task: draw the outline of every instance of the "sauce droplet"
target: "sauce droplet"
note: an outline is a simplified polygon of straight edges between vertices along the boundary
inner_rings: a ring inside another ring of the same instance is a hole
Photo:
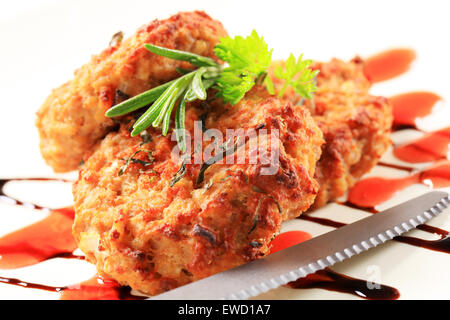
[[[425,180],[431,180],[433,188],[442,188],[450,186],[450,161],[443,161],[437,162],[432,166],[421,173],[420,178],[423,183],[428,182]]]
[[[450,127],[449,127],[426,134],[422,137],[412,142],[395,148],[394,151],[394,155],[399,159],[411,163],[418,163],[434,161],[446,158],[450,142]]]
[[[396,240],[396,241],[412,245],[430,250],[446,253],[450,253],[450,239],[449,235],[444,238],[436,240],[427,240],[414,237],[406,236],[398,236],[393,239]]]
[[[416,172],[401,178],[393,178],[371,177],[359,181],[350,189],[347,202],[360,208],[373,208],[377,205],[382,203],[390,199],[398,192],[416,183],[422,183],[428,185],[430,181],[434,188],[450,187],[450,161],[445,160],[436,163],[430,167],[421,172]]]
[[[402,178],[392,178],[372,177],[361,180],[354,185],[350,190],[348,196],[348,202],[362,208],[371,208],[390,199],[399,191],[420,181],[419,178],[420,174],[416,173]]]
[[[271,245],[270,254],[271,254],[284,249],[295,245],[310,239],[313,237],[308,233],[303,231],[294,230],[296,231],[292,231],[284,232],[276,236],[274,240],[272,240]]]
[[[414,51],[410,49],[393,49],[391,50],[385,51],[370,57],[365,60],[364,72],[367,78],[373,83],[379,82],[393,78],[402,74],[409,70],[411,64],[417,56]]]
[[[441,100],[441,97],[436,94],[429,92],[422,91],[418,92],[413,92],[396,95],[388,99],[393,106],[394,128],[405,127],[415,127],[415,120],[418,118],[424,117],[430,114],[436,103]]]
[[[47,217],[40,221],[4,236],[0,238],[0,269],[7,269],[18,268],[35,264],[42,261],[69,253],[73,252],[77,247],[72,235],[72,225],[74,216],[74,212],[72,208],[61,209],[53,210]]]

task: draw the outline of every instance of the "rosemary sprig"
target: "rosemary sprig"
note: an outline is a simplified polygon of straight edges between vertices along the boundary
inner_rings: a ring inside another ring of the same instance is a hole
[[[163,135],[168,134],[171,114],[177,103],[176,111],[175,124],[177,139],[179,147],[182,152],[186,152],[185,125],[185,112],[186,102],[194,101],[198,99],[205,100],[207,95],[205,91],[214,84],[220,74],[223,67],[212,59],[187,52],[177,51],[149,44],[145,44],[145,48],[153,53],[170,58],[188,62],[200,68],[193,70],[179,70],[185,74],[180,77],[136,96],[121,103],[111,108],[106,112],[106,116],[111,117],[120,116],[134,111],[152,103],[153,103],[137,120],[134,124],[131,133],[132,137],[139,134],[150,126],[157,127],[161,126]]]
[[[155,101],[175,80],[173,80],[157,87],[151,89],[133,97],[122,102],[114,106],[107,110],[108,111],[104,114],[108,117],[115,117],[130,113],[147,105]]]
[[[216,61],[210,58],[198,55],[188,52],[170,49],[149,44],[145,44],[144,47],[151,52],[162,56],[170,58],[175,60],[186,61],[197,67],[212,66],[217,66],[218,64]]]

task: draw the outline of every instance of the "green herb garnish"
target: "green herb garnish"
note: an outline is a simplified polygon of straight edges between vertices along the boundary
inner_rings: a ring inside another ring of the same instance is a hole
[[[200,68],[192,71],[182,70],[187,72],[177,79],[171,81],[138,95],[110,108],[106,113],[106,116],[111,117],[120,116],[134,111],[147,105],[152,104],[136,121],[131,132],[131,136],[136,136],[144,130],[151,126],[156,127],[162,126],[162,134],[167,135],[169,127],[170,117],[177,102],[175,126],[179,148],[184,153],[186,149],[184,132],[185,112],[185,103],[199,99],[206,100],[206,91],[215,83],[223,68],[222,66],[212,59],[187,52],[169,49],[149,44],[145,44],[145,48],[153,53],[173,59],[177,60],[186,61]]]
[[[258,36],[257,32],[254,29],[250,36],[244,38],[240,36],[233,38],[227,38],[221,39],[220,43],[215,47],[214,51],[219,58],[228,63],[228,67],[225,68],[217,81],[218,95],[223,98],[225,102],[228,102],[234,105],[240,101],[246,93],[255,85],[255,81],[260,78],[265,76],[268,68],[271,62],[272,50],[269,50],[263,38]]]
[[[120,169],[117,176],[121,176],[127,169],[130,163],[140,164],[144,166],[148,166],[152,164],[154,160],[153,156],[151,152],[152,151],[143,150],[139,150],[135,152],[128,158],[124,159],[119,159],[125,161],[125,163]],[[148,156],[149,161],[147,161],[139,159],[133,158],[139,153],[141,152],[146,152]]]
[[[265,84],[270,93],[274,94],[274,86],[267,74],[267,70],[271,64],[272,51],[265,42],[254,30],[250,35],[245,38],[240,36],[222,38],[214,49],[217,56],[227,64],[222,65],[210,58],[187,52],[165,48],[149,44],[144,45],[146,49],[155,54],[176,60],[185,61],[198,68],[194,70],[177,68],[180,77],[124,101],[107,110],[106,116],[111,117],[121,116],[147,106],[148,108],[136,121],[132,127],[131,135],[136,136],[149,127],[162,127],[162,135],[167,135],[172,112],[175,112],[175,129],[179,149],[184,153],[186,149],[185,124],[185,113],[186,103],[196,100],[205,100],[207,96],[207,90],[213,86],[217,91],[217,96],[234,105],[239,102],[250,89],[256,84]],[[310,59],[303,61],[301,55],[297,61],[292,54],[286,62],[284,69],[280,67],[275,70],[275,76],[285,81],[278,96],[282,97],[287,86],[292,86],[294,90],[304,97],[310,99],[315,87],[313,80],[317,73],[308,68],[311,63]]]
[[[297,61],[292,53],[284,64],[284,67],[278,66],[274,71],[274,76],[285,81],[278,94],[279,98],[283,96],[287,87],[289,86],[293,87],[294,91],[304,98],[308,99],[312,99],[312,93],[316,91],[316,87],[314,79],[320,71],[317,70],[313,70],[309,68],[313,60],[302,60],[303,56],[304,55],[300,55]]]
[[[243,145],[239,143],[239,136],[236,141],[232,146],[228,147],[228,145],[231,141],[230,140],[219,146],[220,151],[217,152],[215,156],[211,157],[204,162],[201,167],[198,176],[197,175],[196,185],[198,185],[203,182],[204,178],[204,175],[206,171],[209,167],[223,159],[227,156],[234,154],[239,147]]]

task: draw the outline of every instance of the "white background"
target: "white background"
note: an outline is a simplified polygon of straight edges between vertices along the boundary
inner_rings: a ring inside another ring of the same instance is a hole
[[[393,80],[376,85],[373,89],[374,93],[387,96],[414,90],[429,90],[440,94],[445,100],[436,108],[434,116],[422,122],[424,129],[431,129],[450,125],[450,115],[447,101],[450,97],[450,49],[449,40],[450,22],[448,1],[238,1],[231,0],[223,1],[129,1],[3,1],[0,6],[0,104],[0,176],[39,176],[52,175],[51,169],[45,165],[39,154],[37,131],[34,126],[35,113],[51,90],[71,78],[74,70],[89,60],[91,55],[99,52],[107,46],[112,35],[121,29],[127,37],[140,26],[156,18],[162,19],[179,11],[199,9],[222,21],[230,35],[247,35],[255,28],[274,50],[274,58],[285,58],[292,52],[317,60],[326,60],[335,57],[347,60],[358,54],[365,57],[391,47],[406,47],[416,49],[417,59],[410,72]],[[450,256],[395,243],[347,262],[335,268],[355,276],[367,277],[367,266],[376,265],[382,269],[382,281],[399,288],[403,298],[450,298],[448,291]],[[0,275],[15,276],[56,285],[62,285],[83,280],[94,272],[93,267],[74,261],[53,260],[23,270],[3,272]],[[26,199],[44,202],[52,200],[56,207],[71,204],[70,186],[54,185],[44,189],[38,186],[27,187]],[[28,213],[21,209],[0,205],[0,235],[42,217],[42,213]],[[346,298],[351,297],[319,290],[294,291],[282,289],[274,294],[267,294],[266,298]],[[0,289],[0,298],[14,298],[57,297],[51,294],[2,285]],[[285,228],[306,228],[313,234],[318,234],[328,229],[296,222]],[[344,212],[332,206],[327,209],[343,221],[362,217]],[[448,214],[433,222],[440,227],[449,227]],[[417,193],[415,186],[396,200],[407,198]],[[14,185],[9,190],[14,193]]]

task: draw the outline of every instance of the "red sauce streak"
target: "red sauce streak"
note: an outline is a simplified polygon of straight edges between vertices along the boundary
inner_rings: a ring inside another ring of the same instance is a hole
[[[423,91],[418,92],[413,92],[397,95],[390,98],[389,99],[393,107],[394,127],[397,129],[407,127],[415,127],[415,120],[418,118],[424,117],[430,114],[436,103],[441,100],[441,97],[434,93]]]
[[[373,177],[364,179],[357,182],[349,192],[347,202],[352,204],[360,208],[373,208],[377,205],[386,201],[393,197],[396,193],[416,183],[426,183],[431,180],[434,188],[450,187],[450,161],[445,160],[436,163],[431,167],[421,172],[416,172],[401,178],[391,178]]]
[[[411,163],[418,163],[434,161],[446,158],[450,142],[450,127],[426,134],[422,137],[412,142],[395,148],[394,151],[394,155],[399,159]]]
[[[308,233],[303,231],[294,230],[296,231],[290,231],[282,233],[275,237],[275,238],[271,243],[271,247],[270,252],[271,254],[284,249],[295,245],[310,239],[313,237]]]
[[[77,247],[71,233],[74,216],[74,210],[70,208],[52,210],[48,216],[40,221],[24,228],[11,233],[0,238],[0,269],[12,269],[32,265],[53,258],[67,258],[84,260],[84,256],[79,256],[72,253]],[[0,277],[0,283],[8,284],[22,287],[55,292],[61,292],[61,299],[72,300],[88,299],[92,300],[109,299],[142,299],[141,296],[132,295],[130,287],[121,286],[113,280],[106,280],[98,276],[79,284],[66,287],[56,287],[33,283],[14,278]],[[52,181],[71,182],[63,179],[43,178],[15,178],[13,179],[0,179],[0,199],[18,206],[24,206],[36,209],[50,209],[35,204],[23,202],[6,195],[3,189],[7,182],[19,180]]]
[[[374,177],[363,179],[356,183],[352,189],[350,189],[348,196],[348,202],[355,205],[360,208],[371,208],[390,199],[399,191],[419,182],[420,173],[416,173],[402,178],[390,178]]]
[[[442,188],[450,186],[450,161],[446,160],[437,162],[431,167],[422,172],[419,179],[423,182],[429,179],[433,184],[433,188]]]
[[[304,220],[316,223],[323,225],[330,226],[330,227],[339,228],[346,225],[345,223],[335,221],[330,219],[317,217],[314,217],[309,214],[303,214],[297,218],[303,220]]]
[[[53,210],[46,218],[38,222],[6,235],[0,238],[0,269],[9,269],[18,268],[35,264],[42,261],[60,256],[70,255],[77,247],[72,235],[72,227],[74,215],[73,209],[69,208]]]
[[[62,291],[60,297],[61,300],[135,300],[148,298],[144,296],[138,296],[131,294],[131,288],[127,286],[122,286],[114,280],[105,279],[98,275],[79,284],[69,286]]]
[[[393,78],[402,74],[409,70],[411,63],[415,60],[416,56],[414,51],[410,49],[394,49],[385,51],[375,55],[365,60],[364,73],[369,80],[373,83],[379,82]]]

